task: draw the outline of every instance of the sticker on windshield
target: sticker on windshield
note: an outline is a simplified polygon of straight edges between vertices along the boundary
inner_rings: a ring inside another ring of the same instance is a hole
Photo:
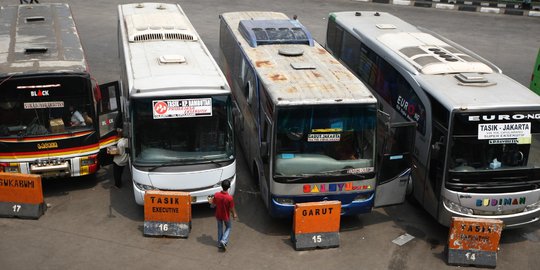
[[[347,170],[347,173],[350,174],[367,173],[374,172],[374,167],[367,167],[363,168],[352,168]]]
[[[521,122],[519,123],[491,124],[478,124],[478,140],[495,140],[508,139],[531,138],[531,122]]]
[[[316,134],[310,133],[312,134],[308,134],[307,142],[339,142],[340,140],[340,135],[342,135],[338,133],[326,134]]]
[[[152,101],[153,111],[153,119],[181,118],[198,117],[203,117],[212,116],[212,102],[211,98],[200,98],[198,99],[186,99],[164,100],[156,100]]]
[[[48,102],[28,102],[24,103],[24,109],[35,109],[54,108],[63,108],[64,106],[64,102],[62,101],[52,101]]]
[[[342,130],[342,128],[326,128],[322,129],[312,129],[312,132],[315,133],[332,132],[341,132]]]

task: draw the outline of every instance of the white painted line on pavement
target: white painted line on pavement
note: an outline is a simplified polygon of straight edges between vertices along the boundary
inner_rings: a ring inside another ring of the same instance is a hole
[[[501,8],[495,8],[485,7],[481,7],[480,10],[480,12],[489,13],[494,13],[499,14],[501,12],[500,9]]]
[[[435,8],[444,9],[454,9],[455,7],[455,5],[451,4],[443,4],[439,3],[435,5]]]
[[[391,2],[395,5],[398,5],[407,6],[411,5],[411,1],[407,0],[394,0]]]

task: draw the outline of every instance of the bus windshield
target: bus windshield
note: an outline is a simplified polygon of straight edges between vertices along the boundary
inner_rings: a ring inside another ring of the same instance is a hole
[[[309,106],[280,108],[278,113],[277,122],[275,166],[274,172],[276,176],[338,175],[370,173],[374,171],[375,130],[376,122],[376,107],[372,105],[340,105],[338,106]]]
[[[131,101],[134,127],[133,126],[134,163],[140,165],[151,165],[173,163],[198,163],[232,159],[234,152],[231,105],[231,95],[215,95],[217,96],[172,98],[162,99],[135,99]]]
[[[36,136],[51,135],[88,130],[93,128],[93,122],[94,108],[92,104],[91,85],[89,77],[79,76],[50,76],[15,77],[0,79],[2,90],[0,94],[0,137],[5,138],[14,137],[18,138]]]
[[[519,168],[540,168],[540,121],[535,116],[540,116],[539,112],[514,112],[510,114],[501,112],[487,115],[458,114],[455,118],[454,130],[450,145],[450,171],[459,172],[512,169]],[[526,118],[533,115],[532,119]]]

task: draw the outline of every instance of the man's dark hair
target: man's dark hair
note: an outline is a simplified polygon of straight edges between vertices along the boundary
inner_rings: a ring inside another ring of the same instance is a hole
[[[231,183],[230,185],[230,180],[224,180],[223,182],[222,180],[221,186],[224,191],[227,191],[230,187]]]

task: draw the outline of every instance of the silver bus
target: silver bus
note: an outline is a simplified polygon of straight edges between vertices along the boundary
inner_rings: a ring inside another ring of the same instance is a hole
[[[296,203],[330,200],[339,200],[342,204],[342,214],[351,215],[370,212],[373,207],[399,203],[404,200],[409,162],[409,138],[413,135],[411,125],[388,125],[388,119],[377,111],[377,100],[359,80],[313,39],[309,31],[299,21],[292,19],[281,13],[269,12],[231,12],[220,15],[220,26],[219,63],[231,86],[234,98],[235,129],[249,167],[271,216],[276,217],[291,216]],[[378,119],[386,125],[378,125]]]
[[[411,195],[434,217],[442,224],[449,226],[452,216],[501,219],[507,227],[515,227],[539,221],[540,212],[540,97],[502,73],[500,69],[478,55],[449,40],[423,29],[418,28],[390,14],[382,12],[359,11],[330,13],[326,38],[326,47],[368,85],[383,105],[383,110],[393,118],[413,121],[417,124],[410,179]]]
[[[231,181],[230,193],[234,193],[236,182],[236,162],[234,141],[231,91],[223,74],[181,7],[176,4],[152,3],[135,3],[118,5],[118,36],[121,67],[121,80],[124,129],[129,132],[130,146],[130,166],[132,174],[134,195],[137,204],[143,205],[145,190],[169,190],[190,192],[193,203],[208,203],[207,197],[221,190],[221,182],[226,179]]]

